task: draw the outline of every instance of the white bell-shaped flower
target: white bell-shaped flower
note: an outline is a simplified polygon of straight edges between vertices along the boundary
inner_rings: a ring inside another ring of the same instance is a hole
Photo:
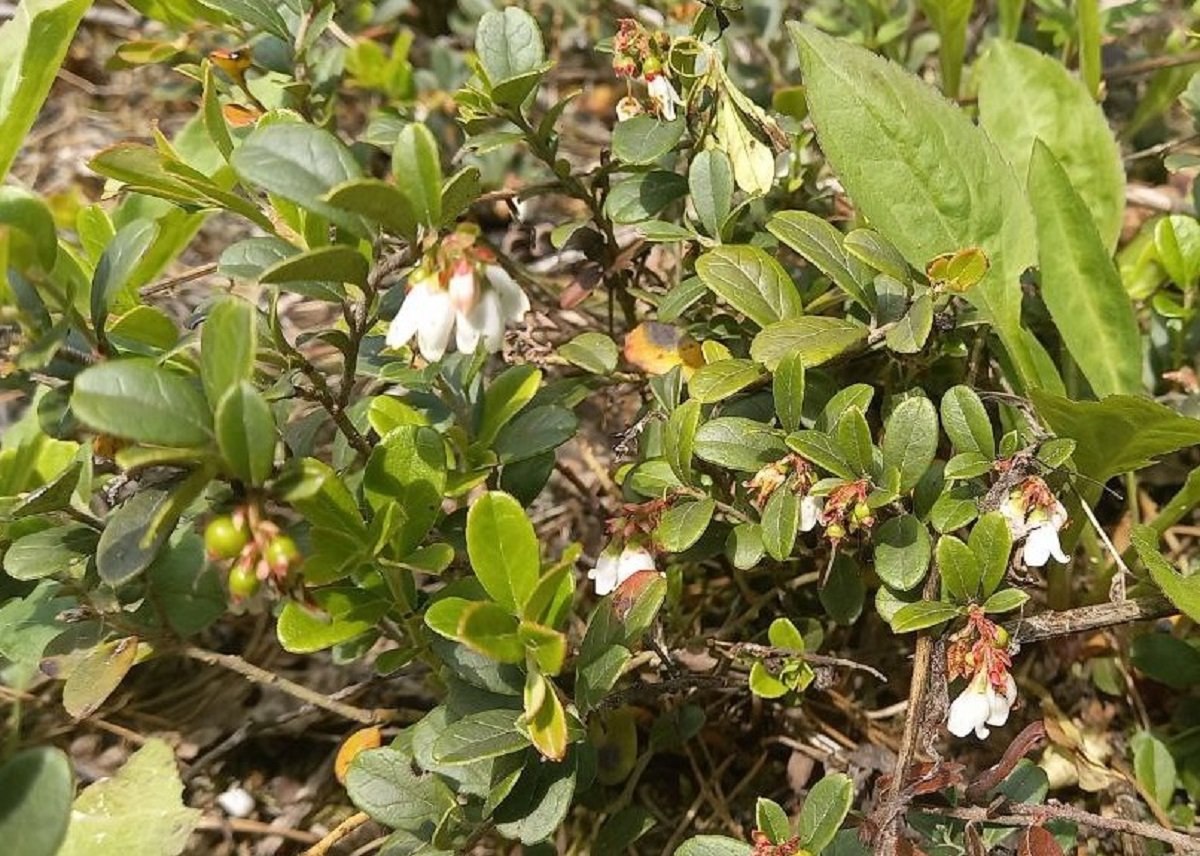
[[[1057,562],[1065,564],[1069,562],[1069,558],[1062,549],[1058,534],[1067,521],[1067,512],[1060,502],[1055,501],[1054,505],[1049,511],[1039,508],[1031,512],[1027,520],[1028,530],[1023,551],[1024,562],[1029,567],[1043,567],[1051,557]]]
[[[620,544],[616,541],[610,541],[600,555],[594,568],[588,571],[587,577],[593,581],[597,596],[604,596],[612,592],[631,576],[641,571],[656,569],[652,554],[643,546],[635,543]]]
[[[1010,710],[1017,698],[1017,690],[1015,682],[1011,674],[1005,673],[1005,685],[1003,694],[999,694],[989,680],[987,684],[987,695],[989,706],[989,715],[986,721],[986,725],[999,727],[1006,724]]]
[[[807,494],[800,499],[800,521],[799,528],[801,532],[809,532],[817,526],[824,503],[823,498]]]
[[[979,670],[968,685],[950,705],[947,724],[948,730],[957,737],[965,737],[973,731],[980,740],[989,736],[988,720],[993,716],[992,703],[989,693],[995,695],[984,670]]]
[[[430,362],[440,359],[447,349],[455,323],[456,314],[450,295],[440,287],[436,274],[430,274],[410,283],[408,292],[400,309],[391,322],[386,337],[386,343],[389,348],[401,348],[416,335],[420,352]]]
[[[530,309],[528,297],[514,280],[499,266],[488,266],[484,271],[487,283],[481,283],[474,267],[468,264],[455,269],[446,289],[442,288],[435,272],[420,276],[409,284],[409,290],[399,311],[390,324],[386,339],[387,347],[400,348],[416,336],[421,356],[433,363],[446,353],[452,334],[459,352],[473,352],[481,339],[490,354],[502,350],[505,327],[520,321]]]

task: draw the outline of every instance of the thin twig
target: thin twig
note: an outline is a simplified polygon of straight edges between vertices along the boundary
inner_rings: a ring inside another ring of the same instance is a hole
[[[180,274],[143,287],[138,291],[142,297],[149,297],[211,274],[217,271],[218,263],[210,263],[187,270]]]
[[[963,820],[1021,827],[1041,826],[1047,820],[1067,820],[1096,829],[1135,835],[1171,844],[1180,852],[1200,852],[1200,837],[1180,833],[1154,824],[1122,818],[1103,817],[1065,804],[1051,802],[1043,805],[1027,804],[1008,804],[1005,808],[1007,814],[990,815],[986,807],[932,808],[921,807],[923,811]]]
[[[266,836],[276,836],[303,844],[311,844],[317,841],[318,837],[309,832],[280,827],[257,820],[236,818],[203,817],[196,828],[203,831],[226,832]]]
[[[345,819],[310,848],[304,852],[303,856],[326,856],[332,847],[370,820],[370,816],[363,812],[359,812]]]
[[[1151,596],[1070,609],[1063,611],[1050,611],[1004,623],[1004,627],[1016,643],[1026,643],[1096,630],[1140,620],[1152,620],[1176,614],[1178,610],[1171,602],[1161,597]]]
[[[347,719],[367,725],[389,722],[396,717],[396,711],[387,709],[365,709],[332,699],[325,695],[251,663],[236,655],[218,653],[194,646],[187,646],[179,650],[184,656],[211,665],[217,665],[239,674],[256,683],[274,687],[293,697]]]

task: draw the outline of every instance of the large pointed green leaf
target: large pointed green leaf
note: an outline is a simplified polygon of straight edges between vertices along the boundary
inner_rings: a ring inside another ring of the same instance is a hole
[[[1095,223],[1104,246],[1111,253],[1120,234],[1125,204],[1125,177],[1119,148],[1102,110],[1083,85],[1058,60],[1017,42],[994,40],[976,67],[980,124],[1010,162],[1019,178],[1028,173],[1035,140],[1040,139],[1063,167]],[[1044,189],[1039,181],[1031,181],[1030,195],[1034,202]]]
[[[1097,397],[1117,393],[1137,394],[1143,391],[1140,331],[1119,274],[1092,221],[1085,201],[1072,187],[1068,175],[1045,144],[1035,141],[1029,174],[1030,194],[1037,224],[1042,296],[1061,336]]]
[[[904,69],[863,49],[800,24],[790,24],[790,32],[799,49],[808,104],[823,151],[857,207],[875,229],[895,245],[911,265],[921,270],[938,254],[979,246],[992,264],[985,279],[965,295],[997,325],[1006,347],[1013,351],[1022,377],[1036,377],[1026,346],[1017,333],[1021,302],[1020,274],[1035,262],[1036,246],[1032,217],[1015,173],[995,144],[958,108]]]

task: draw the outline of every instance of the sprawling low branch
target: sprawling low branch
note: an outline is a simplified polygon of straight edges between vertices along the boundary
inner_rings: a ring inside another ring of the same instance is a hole
[[[1111,602],[1061,611],[1049,611],[1007,622],[1004,626],[1016,643],[1026,643],[1105,628],[1140,620],[1151,620],[1172,615],[1178,611],[1170,601],[1158,596],[1151,596],[1116,602]]]

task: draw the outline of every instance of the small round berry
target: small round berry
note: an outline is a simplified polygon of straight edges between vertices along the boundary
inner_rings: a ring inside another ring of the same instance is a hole
[[[994,639],[995,646],[998,648],[1005,649],[1008,647],[1010,640],[1010,634],[1003,626],[997,626]]]
[[[206,548],[210,556],[216,559],[230,559],[236,557],[248,543],[249,533],[246,527],[237,525],[231,516],[223,515],[212,520],[205,529],[204,540]]]
[[[277,535],[268,542],[264,552],[264,557],[267,563],[272,569],[277,571],[286,570],[299,560],[300,552],[293,539],[285,535]]]
[[[240,600],[252,597],[258,592],[261,584],[253,566],[245,563],[238,563],[230,569],[228,581],[229,592],[235,599]]]

